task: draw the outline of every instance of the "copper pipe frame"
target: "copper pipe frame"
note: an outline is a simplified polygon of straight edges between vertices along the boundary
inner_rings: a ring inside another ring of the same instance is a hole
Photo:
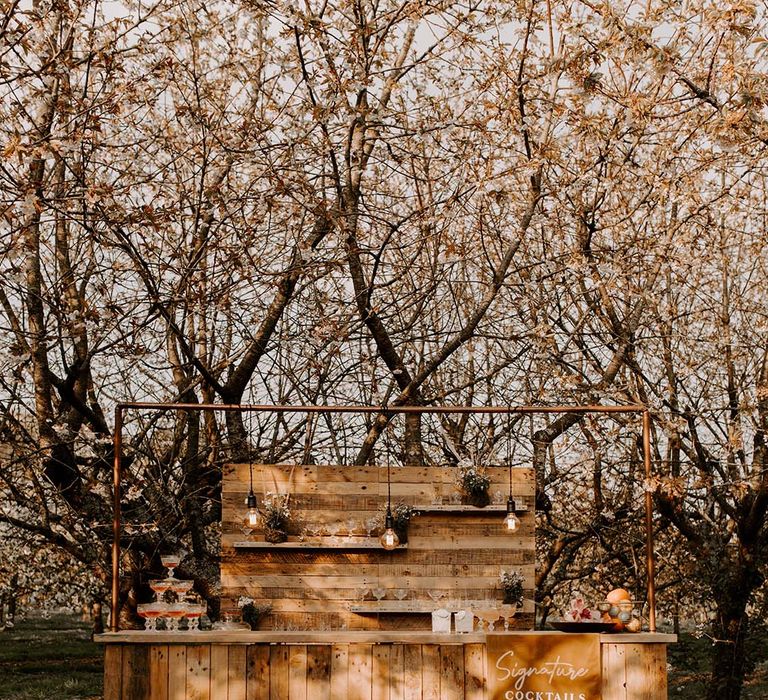
[[[188,410],[291,413],[299,412],[303,413],[420,414],[448,413],[459,414],[480,414],[621,413],[641,413],[643,422],[643,457],[646,482],[644,487],[645,497],[646,551],[647,565],[647,591],[649,611],[649,632],[656,633],[655,574],[653,530],[653,493],[651,487],[652,470],[651,453],[651,418],[649,410],[643,405],[612,406],[604,405],[572,406],[568,405],[500,407],[444,406],[429,407],[417,406],[357,406],[353,405],[331,406],[318,405],[304,406],[288,405],[208,404],[127,402],[118,404],[115,409],[113,488],[112,594],[110,624],[110,632],[119,632],[119,590],[121,511],[120,485],[121,479],[123,412],[128,409],[147,410]]]

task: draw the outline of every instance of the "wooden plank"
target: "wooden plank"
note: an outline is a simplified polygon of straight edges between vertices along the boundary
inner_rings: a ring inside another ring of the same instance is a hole
[[[333,700],[331,693],[331,645],[325,644],[321,645],[307,645],[307,699],[312,700]]]
[[[168,694],[169,700],[185,700],[186,696],[186,663],[187,647],[183,645],[175,644],[169,646],[169,661]]]
[[[186,696],[187,700],[210,700],[211,645],[203,644],[187,645],[187,653]]]
[[[331,659],[331,696],[334,700],[337,698],[346,698],[348,691],[349,655],[349,646],[346,644],[335,644],[332,646]]]
[[[122,677],[122,653],[125,645],[117,644],[109,644],[105,646],[104,655],[104,683],[103,688],[104,700],[121,700],[122,696],[121,675]]]
[[[347,696],[348,700],[371,700],[372,688],[372,644],[349,644],[348,681],[348,691]]]
[[[151,645],[150,649],[149,668],[149,694],[150,700],[168,700],[169,688],[169,645]]]
[[[372,648],[372,700],[390,700],[390,654],[393,646],[388,644],[374,644]]]
[[[422,645],[418,644],[407,644],[403,646],[404,654],[404,672],[403,677],[404,691],[402,696],[404,700],[422,700],[422,682],[423,678],[422,659]]]
[[[440,696],[441,700],[463,700],[464,696],[464,669],[463,648],[459,645],[440,645]]]
[[[624,648],[628,645],[620,644],[602,643],[601,648],[602,686],[602,697],[612,700],[627,700],[625,653]]]
[[[403,700],[405,695],[404,662],[404,647],[401,643],[392,646],[390,653],[390,700]]]
[[[306,645],[291,645],[289,648],[289,697],[293,700],[307,700],[307,674],[308,670],[307,649]]]
[[[222,586],[230,588],[243,587],[247,588],[256,587],[265,588],[327,590],[330,598],[332,591],[339,588],[352,589],[364,586],[374,586],[386,589],[388,598],[391,602],[394,589],[403,587],[403,580],[395,576],[383,575],[373,582],[366,577],[353,575],[345,576],[291,576],[267,575],[233,576],[222,574]],[[430,589],[435,588],[457,590],[487,588],[489,577],[424,576],[409,582],[418,583],[420,587]]]
[[[214,699],[226,699],[228,695],[229,675],[229,645],[217,645],[215,644],[210,646],[210,697]]]
[[[290,697],[289,692],[290,669],[289,662],[289,646],[284,645],[270,646],[269,668],[270,682],[270,700],[285,700]]]
[[[246,700],[247,647],[242,645],[230,645],[228,648],[228,691],[227,700]],[[218,700],[215,696],[212,700]]]
[[[270,647],[268,644],[255,644],[247,646],[246,661],[246,700],[269,700],[270,694],[270,673],[269,669]]]
[[[422,647],[422,688],[423,700],[441,700],[440,689],[440,675],[441,671],[440,650],[440,646],[433,644],[424,644]]]
[[[274,491],[273,475],[280,485],[285,484],[291,475],[293,491],[301,492],[304,487],[319,483],[352,483],[359,482],[386,485],[387,479],[387,466],[299,465],[269,465],[253,464],[254,489]],[[391,481],[399,483],[452,485],[456,482],[457,469],[452,467],[391,466]],[[223,469],[222,482],[228,491],[235,485],[248,484],[250,475],[250,464],[229,464]],[[485,467],[491,480],[491,490],[495,485],[508,487],[509,481],[508,467],[499,465],[489,465]],[[531,468],[524,467],[512,469],[512,484],[527,483],[535,477]]]
[[[437,550],[410,548],[396,557],[382,549],[366,551],[326,550],[289,551],[283,550],[262,550],[255,552],[232,550],[232,561],[225,559],[227,565],[236,563],[242,566],[264,563],[323,564],[346,564],[350,565],[385,564],[398,566],[407,565],[457,566],[486,565],[493,564],[497,567],[505,565],[518,565],[534,563],[529,552],[508,551],[500,563],[498,550],[480,548],[463,552],[459,560],[454,551],[442,549]]]
[[[664,645],[648,644],[623,644],[623,649],[625,654],[626,692],[626,700],[657,700],[666,699],[667,695],[666,678],[666,650]]]
[[[667,655],[667,648],[665,644],[644,644],[645,650],[647,687],[653,691],[653,695],[649,695],[649,700],[666,700],[668,696]]]
[[[123,650],[122,659],[122,699],[127,700],[146,700],[149,696],[149,648],[145,645],[126,645]]]
[[[485,700],[487,691],[486,678],[486,669],[485,654],[486,648],[484,644],[466,644],[464,647],[464,696],[465,700]]]

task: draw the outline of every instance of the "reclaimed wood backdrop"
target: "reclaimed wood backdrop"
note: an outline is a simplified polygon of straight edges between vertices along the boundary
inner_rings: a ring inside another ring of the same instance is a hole
[[[223,610],[232,609],[241,595],[272,605],[272,613],[264,620],[261,629],[376,629],[431,628],[428,610],[436,607],[428,591],[441,591],[447,599],[500,600],[499,575],[500,569],[518,569],[524,574],[526,605],[513,621],[513,628],[532,629],[535,547],[533,505],[534,477],[532,469],[513,468],[513,490],[517,503],[530,509],[520,513],[521,527],[514,535],[501,529],[508,488],[508,470],[504,467],[489,467],[491,495],[501,495],[503,502],[493,511],[474,507],[468,512],[429,512],[429,508],[440,498],[444,502],[456,498],[455,467],[392,467],[392,503],[403,502],[426,511],[410,521],[408,548],[388,552],[376,546],[377,538],[368,536],[369,521],[384,512],[387,489],[387,467],[253,465],[254,489],[260,502],[266,491],[289,493],[295,533],[289,540],[293,549],[274,544],[262,549],[241,548],[244,541],[264,542],[260,529],[247,536],[241,530],[249,484],[249,464],[236,464],[225,467],[222,490],[223,510],[221,573]],[[369,593],[361,606],[360,589],[380,587],[387,589],[387,597],[379,606]],[[341,524],[343,533],[361,544],[357,549],[342,537],[330,537],[335,523]],[[409,597],[400,604],[393,599],[393,589],[407,588]],[[423,612],[391,612],[400,605]],[[351,612],[351,607],[369,607],[369,613]],[[382,606],[391,611],[375,613]]]

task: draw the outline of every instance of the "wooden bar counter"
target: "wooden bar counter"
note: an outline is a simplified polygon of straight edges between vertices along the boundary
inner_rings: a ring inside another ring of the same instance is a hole
[[[511,644],[522,636],[548,635],[567,645],[570,637],[567,633],[524,631],[504,633],[437,634],[427,631],[337,631],[257,632],[157,632],[128,631],[98,635],[96,640],[105,644],[104,700],[353,700],[357,699],[470,700],[593,700],[662,700],[667,698],[666,645],[677,640],[673,634],[599,634],[601,676],[599,695],[580,697],[578,693],[536,694],[511,691],[493,695],[488,684],[489,639]]]

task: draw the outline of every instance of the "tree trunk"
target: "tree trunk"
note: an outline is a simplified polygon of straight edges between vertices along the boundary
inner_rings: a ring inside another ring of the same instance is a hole
[[[94,600],[91,607],[92,621],[93,624],[92,629],[93,634],[100,634],[104,633],[104,628],[102,612],[102,600]]]
[[[744,679],[745,669],[745,643],[748,627],[748,618],[745,612],[747,594],[743,591],[735,591],[733,596],[718,604],[718,620],[714,628],[715,636],[719,641],[713,646],[712,677],[707,696],[708,700],[739,700]]]

